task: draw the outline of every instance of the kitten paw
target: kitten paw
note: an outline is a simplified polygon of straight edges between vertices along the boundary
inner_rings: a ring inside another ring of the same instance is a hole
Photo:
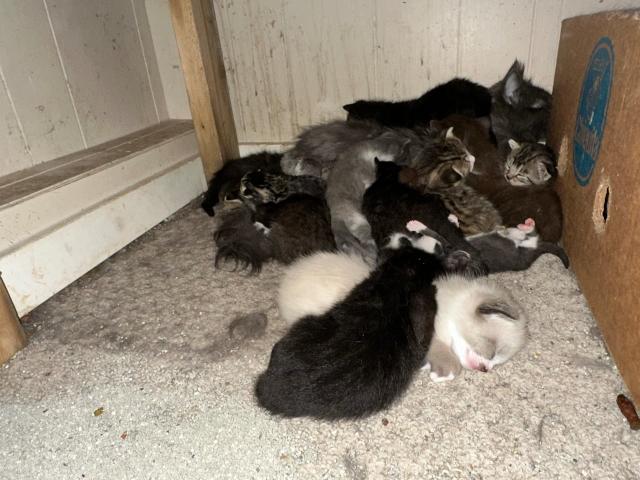
[[[535,221],[531,218],[527,218],[523,223],[519,224],[518,224],[517,228],[522,231],[526,233],[528,233],[532,232],[535,228]]]
[[[411,220],[406,224],[406,228],[408,231],[418,233],[428,228],[427,227],[424,223],[423,223],[417,220]]]
[[[458,217],[454,214],[450,214],[448,217],[449,222],[453,223],[456,227],[459,227],[459,222]]]
[[[442,375],[438,372],[432,371],[429,375],[431,380],[436,383],[439,383],[452,380],[455,378],[455,374],[452,372],[446,375]]]

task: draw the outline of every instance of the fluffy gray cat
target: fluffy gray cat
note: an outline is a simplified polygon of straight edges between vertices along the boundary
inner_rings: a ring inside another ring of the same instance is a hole
[[[449,160],[452,156],[462,157],[472,165],[474,160],[460,140],[454,136],[451,129],[435,133],[427,129],[390,129],[363,122],[346,122],[336,121],[309,128],[302,133],[293,149],[285,154],[281,164],[284,172],[291,175],[316,175],[327,179],[326,201],[331,213],[331,225],[338,248],[347,253],[360,255],[372,265],[376,263],[377,249],[371,234],[371,227],[362,212],[361,206],[364,192],[376,179],[375,160],[392,161],[397,164],[413,167],[423,167],[430,164],[437,165],[441,158]]]

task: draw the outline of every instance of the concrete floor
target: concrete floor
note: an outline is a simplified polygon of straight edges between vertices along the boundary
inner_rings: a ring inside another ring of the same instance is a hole
[[[530,313],[530,343],[511,362],[487,374],[467,372],[453,382],[434,385],[424,373],[392,409],[364,420],[330,424],[306,419],[286,420],[271,417],[256,406],[251,392],[255,377],[266,365],[272,345],[285,330],[273,302],[281,268],[272,264],[255,278],[213,269],[213,222],[192,204],[86,275],[28,316],[24,324],[31,334],[30,345],[0,370],[0,479],[97,479],[328,478],[601,479],[640,479],[640,432],[631,432],[615,403],[616,394],[626,391],[571,272],[564,269],[556,258],[544,255],[528,272],[498,275],[498,280],[511,288]],[[228,328],[235,315],[264,309],[269,320],[265,330],[252,339]]]

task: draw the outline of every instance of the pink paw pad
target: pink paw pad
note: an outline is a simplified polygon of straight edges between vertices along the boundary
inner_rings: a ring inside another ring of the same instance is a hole
[[[410,220],[406,225],[406,229],[411,232],[420,232],[426,229],[426,225],[421,222],[417,220]]]
[[[533,231],[535,228],[535,221],[531,218],[527,218],[523,223],[518,225],[517,227],[518,229],[528,233]]]

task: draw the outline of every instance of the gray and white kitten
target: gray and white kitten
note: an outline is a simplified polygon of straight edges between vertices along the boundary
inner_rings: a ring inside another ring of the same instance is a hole
[[[537,142],[546,138],[552,98],[550,93],[543,89],[534,85],[530,80],[524,77],[524,65],[516,59],[503,79],[493,85],[490,89],[492,97],[491,120],[492,130],[497,140],[500,151],[505,154],[508,152],[508,140],[512,138],[519,142]]]
[[[520,143],[512,139],[508,139],[508,144],[510,148],[505,164],[505,179],[511,184],[516,186],[543,185],[549,183],[554,180],[557,175],[556,162],[555,156],[553,150],[545,144],[537,142],[524,142]]]
[[[569,259],[563,248],[555,243],[541,240],[535,229],[535,223],[533,219],[529,218],[516,227],[502,227],[492,232],[479,234],[466,237],[467,241],[478,250],[480,259],[489,267],[489,273],[505,271],[519,271],[528,269],[538,257],[547,253],[552,254],[561,260],[565,268],[569,268]]]

